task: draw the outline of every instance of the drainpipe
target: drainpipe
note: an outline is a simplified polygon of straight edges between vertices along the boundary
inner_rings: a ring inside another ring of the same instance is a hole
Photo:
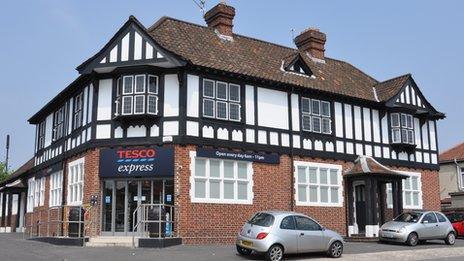
[[[295,185],[295,177],[294,158],[294,154],[293,147],[294,149],[293,138],[293,127],[292,116],[293,118],[292,111],[292,107],[290,107],[289,110],[290,135],[289,136],[290,149],[291,169],[291,211],[294,211],[295,203],[295,192],[296,194]],[[291,90],[290,99],[290,103],[293,107],[293,104],[291,104],[291,95],[292,95],[294,91],[294,87],[292,86]]]

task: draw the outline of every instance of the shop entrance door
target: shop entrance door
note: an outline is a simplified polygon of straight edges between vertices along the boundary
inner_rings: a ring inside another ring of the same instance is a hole
[[[133,231],[133,214],[137,207],[142,204],[158,204],[162,203],[169,204],[174,204],[173,199],[174,188],[172,179],[156,180],[103,180],[103,186],[102,209],[102,235],[107,236],[122,236],[131,235]],[[138,219],[141,217],[134,217]]]

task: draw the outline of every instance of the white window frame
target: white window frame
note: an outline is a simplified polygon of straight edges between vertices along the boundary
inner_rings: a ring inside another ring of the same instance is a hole
[[[124,115],[132,115],[134,111],[134,97],[133,95],[129,95],[127,96],[122,96],[122,101],[121,114]],[[131,102],[130,101],[131,106],[130,104],[131,111],[130,112],[126,112],[124,111],[125,109],[125,98],[130,98]]]
[[[147,80],[147,79],[145,74],[137,74],[139,75],[134,75],[133,92],[135,94],[144,94],[146,90]],[[141,91],[137,91],[137,78],[139,77],[143,77],[143,90]]]
[[[253,204],[253,200],[254,196],[253,191],[253,166],[252,162],[244,161],[239,161],[222,159],[197,157],[195,151],[190,151],[190,157],[191,161],[190,166],[190,186],[191,184],[190,193],[190,198],[192,203],[202,203],[225,204],[245,204],[249,205]],[[210,194],[209,188],[210,180],[215,180],[220,182],[220,188],[219,192],[220,198],[210,198],[209,194]],[[195,197],[195,180],[205,180],[205,198],[199,198]],[[220,162],[220,173],[219,177],[210,177],[209,169],[210,164],[209,163],[210,160],[216,160]],[[224,182],[234,182],[234,199],[224,199]],[[205,176],[195,176],[195,167],[196,159],[206,160],[205,171]],[[234,162],[234,178],[224,178],[224,162]],[[247,181],[247,199],[238,199],[238,183]],[[238,170],[237,163],[243,163],[247,164],[247,179],[238,179]]]
[[[18,214],[18,210],[19,198],[18,194],[11,194],[11,201],[12,201],[11,205],[12,207],[11,211],[11,215],[16,215]]]
[[[85,170],[85,157],[78,159],[68,163],[68,171],[67,176],[68,182],[67,187],[68,185],[67,194],[67,204],[71,206],[77,206],[82,205],[83,197],[84,186]],[[77,174],[77,177],[73,176]],[[80,176],[79,171],[81,171]],[[75,189],[78,188],[78,190]]]
[[[309,102],[309,111],[303,111],[303,106],[300,108],[301,114],[302,130],[309,132],[325,134],[330,135],[333,133],[332,126],[332,116],[331,103],[327,101],[317,99],[313,99],[306,97],[301,97],[301,105],[304,101]],[[329,120],[329,131],[324,133],[323,129],[323,119]],[[322,115],[322,104],[328,104],[328,115]],[[317,132],[314,129],[314,119],[318,119],[320,128]],[[303,122],[303,118],[307,117],[309,120],[309,129],[304,126]],[[313,106],[313,102],[318,103],[319,113],[314,113]]]
[[[146,86],[148,95],[149,94],[156,94],[156,95],[158,94],[159,84],[159,80],[158,76],[154,75],[148,75],[147,80],[147,84]],[[155,92],[150,91],[149,84],[150,78],[155,78],[156,80],[155,79],[156,85]]]
[[[122,95],[132,95],[134,92],[135,87],[134,84],[134,76],[132,75],[125,75],[127,76],[123,76],[122,85]],[[126,92],[125,89],[125,79],[127,78],[131,78],[132,84],[132,91],[130,92]]]
[[[62,191],[63,175],[63,171],[59,171],[55,172],[50,175],[49,186],[50,187],[49,192],[49,207],[60,206],[62,205]]]
[[[35,191],[34,198],[34,207],[39,207],[40,199],[40,189],[41,179],[36,179],[34,184],[35,186],[34,193]]]
[[[294,195],[296,206],[311,206],[334,207],[343,207],[343,199],[342,170],[342,165],[321,163],[301,161],[294,161],[294,187],[295,195]],[[317,202],[310,202],[309,197],[309,186],[317,186],[317,196],[318,198]],[[306,179],[307,179],[305,183],[300,183],[298,179],[298,167],[302,167],[306,168]],[[320,184],[320,169],[328,169],[328,174],[327,178],[328,182],[327,184]],[[298,196],[299,192],[298,189],[299,185],[306,186],[306,201],[300,201]],[[311,168],[317,169],[316,174],[317,179],[317,183],[310,183],[309,179],[308,170]],[[338,203],[331,203],[331,197],[330,188],[334,187],[338,188]],[[328,187],[328,202],[321,202],[321,197],[320,188],[322,187]],[[337,185],[331,185],[330,183],[330,170],[337,170]]]
[[[414,146],[415,142],[414,117],[410,114],[400,113],[392,113],[390,114],[391,138],[391,143],[398,144],[410,144]],[[403,131],[406,131],[406,135],[412,134],[411,139],[410,141],[408,137],[406,141],[403,140]],[[393,117],[398,117],[398,125],[393,125]],[[394,133],[395,131],[399,131],[399,140],[395,139]],[[408,126],[408,125],[409,120],[411,124],[411,126]],[[404,118],[404,123],[403,120],[403,116]]]
[[[147,114],[156,115],[158,114],[158,97],[157,95],[149,94],[148,96],[147,94],[146,105],[146,110]],[[156,103],[155,108],[155,112],[151,112],[149,109],[149,101],[150,97],[155,97]]]
[[[223,120],[237,122],[241,122],[242,118],[241,113],[242,108],[241,103],[241,99],[240,95],[241,91],[240,89],[241,87],[239,84],[229,83],[221,81],[217,81],[209,79],[204,78],[202,84],[203,84],[202,95],[203,96],[201,101],[202,107],[203,117],[208,118]],[[219,118],[217,113],[218,103],[226,103],[226,118]],[[213,116],[209,115],[205,115],[205,100],[211,100],[214,104],[213,112]],[[238,115],[238,119],[234,119],[230,117],[230,105],[232,104],[238,105],[239,112]],[[226,99],[222,98],[218,98],[218,84],[225,84],[226,88]],[[230,86],[234,86],[238,87],[238,100],[230,100]],[[213,92],[213,96],[205,95],[205,82],[212,83],[214,89]]]
[[[423,209],[423,195],[422,188],[421,173],[419,172],[415,172],[397,171],[399,172],[408,175],[409,177],[408,179],[412,177],[417,177],[418,183],[418,190],[413,190],[412,187],[412,178],[410,182],[411,189],[404,190],[406,189],[404,187],[405,181],[403,178],[402,185],[403,210],[404,209]],[[387,208],[391,209],[392,207],[393,209],[393,204],[388,202],[388,201],[392,202],[392,188],[391,183],[387,183],[386,186]],[[419,192],[418,195],[418,205],[414,205],[412,204],[413,200],[412,193],[414,193],[415,192]],[[409,205],[406,204],[406,192],[411,192],[411,204]],[[387,199],[390,198],[390,200]]]
[[[46,177],[42,177],[40,180],[40,189],[39,196],[40,194],[39,203],[40,206],[44,206],[45,202],[45,187]]]
[[[26,208],[27,213],[33,212],[35,204],[35,178],[33,177],[28,179],[28,185],[27,200],[27,204]]]
[[[145,108],[146,104],[145,99],[146,95],[134,95],[133,102],[133,114],[136,115],[145,114]],[[139,98],[141,97],[143,102],[142,105],[142,111],[140,112],[138,112],[136,111],[137,105],[136,101],[138,97]]]

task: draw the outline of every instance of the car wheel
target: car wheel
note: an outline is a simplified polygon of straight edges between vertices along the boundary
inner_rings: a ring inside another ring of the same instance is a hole
[[[419,239],[417,234],[413,232],[414,233],[410,233],[407,239],[406,243],[410,246],[416,246],[418,244],[419,240]]]
[[[341,257],[341,256],[343,252],[343,246],[342,242],[338,241],[334,241],[330,246],[328,251],[328,255],[333,258],[337,258]]]
[[[454,232],[450,232],[445,239],[445,243],[448,245],[454,245],[455,243],[456,236],[455,236]]]
[[[265,255],[266,256],[266,260],[271,261],[279,261],[283,259],[283,257],[284,251],[282,246],[277,244],[273,245],[268,249],[268,250]]]
[[[238,245],[236,245],[237,252],[241,255],[246,256],[250,255],[252,252],[252,250],[244,248]]]

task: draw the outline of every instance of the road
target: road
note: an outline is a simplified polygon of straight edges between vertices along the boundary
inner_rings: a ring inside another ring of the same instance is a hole
[[[137,249],[117,247],[94,248],[86,247],[59,246],[23,239],[21,234],[0,234],[0,261],[6,261],[53,260],[62,261],[88,261],[100,260],[104,261],[133,260],[161,260],[172,261],[193,260],[197,261],[228,260],[263,260],[262,256],[256,255],[244,258],[237,255],[234,246],[176,246],[163,249]],[[427,243],[413,248],[407,246],[392,244],[368,243],[346,243],[344,255],[340,260],[384,260],[394,258],[398,260],[447,260],[451,261],[464,260],[464,240],[457,240],[455,246],[448,246],[439,241]],[[329,260],[322,254],[309,254],[305,255],[290,255],[285,257],[286,260]]]

